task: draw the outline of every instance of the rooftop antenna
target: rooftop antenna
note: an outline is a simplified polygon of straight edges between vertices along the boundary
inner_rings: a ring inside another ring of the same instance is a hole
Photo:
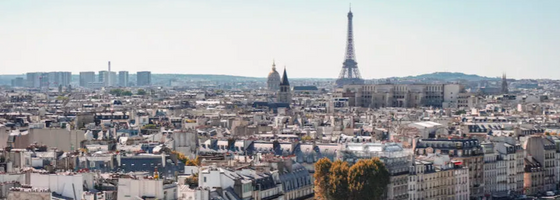
[[[349,3],[349,10],[351,13],[351,3]]]

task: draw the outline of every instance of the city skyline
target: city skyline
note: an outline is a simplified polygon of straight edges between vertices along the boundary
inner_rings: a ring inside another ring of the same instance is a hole
[[[3,74],[20,74],[37,71],[70,71],[74,74],[84,71],[97,71],[105,69],[108,60],[112,61],[114,71],[151,71],[155,74],[173,73],[184,74],[222,74],[255,77],[266,77],[274,58],[279,66],[285,65],[293,78],[337,78],[344,55],[348,2],[327,2],[311,1],[304,4],[295,1],[279,2],[235,1],[225,3],[216,1],[195,2],[169,1],[161,2],[139,1],[112,1],[86,2],[61,1],[47,2],[25,1],[0,2],[0,32],[4,37],[0,37],[0,66]],[[560,40],[556,37],[560,29],[552,25],[560,22],[560,14],[554,11],[560,8],[560,3],[553,1],[526,2],[520,1],[491,1],[448,2],[444,1],[407,2],[401,1],[385,2],[352,1],[354,17],[354,32],[357,60],[364,79],[407,76],[436,72],[460,72],[492,77],[500,76],[504,71],[512,78],[548,78],[557,79],[560,63],[553,53],[559,52]]]

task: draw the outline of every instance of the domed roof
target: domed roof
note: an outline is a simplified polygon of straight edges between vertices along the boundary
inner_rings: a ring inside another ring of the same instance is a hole
[[[274,69],[268,74],[268,79],[271,79],[280,80],[280,76],[278,72]]]
[[[280,78],[281,80],[279,73],[276,71],[275,64],[273,61],[272,69],[273,70],[269,73],[267,78],[269,79],[267,80],[276,80],[274,81],[278,80],[278,82],[280,82]]]

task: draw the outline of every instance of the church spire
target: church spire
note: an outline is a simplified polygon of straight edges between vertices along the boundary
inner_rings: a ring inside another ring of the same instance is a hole
[[[276,70],[275,59],[273,59],[272,69],[275,71]]]
[[[502,93],[504,94],[508,94],[509,92],[508,86],[506,73],[503,73],[502,76]]]
[[[280,85],[285,85],[289,86],[290,85],[289,82],[286,70],[286,68],[284,65],[284,70]]]

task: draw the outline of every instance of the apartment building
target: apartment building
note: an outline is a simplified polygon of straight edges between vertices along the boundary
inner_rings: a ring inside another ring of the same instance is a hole
[[[500,136],[501,137],[492,137],[491,140],[494,144],[497,152],[504,160],[506,167],[506,171],[507,177],[506,182],[509,195],[518,194],[523,194],[524,183],[525,163],[524,161],[525,157],[525,151],[516,139],[517,138]]]
[[[415,155],[420,156],[424,155],[425,156],[433,153],[441,155],[447,155],[454,160],[459,161],[465,165],[469,170],[469,185],[470,197],[481,198],[484,196],[484,167],[483,169],[484,159],[483,150],[478,140],[476,139],[418,139],[414,145],[414,151]]]
[[[533,166],[534,165],[539,165],[544,168],[544,174],[543,183],[544,191],[551,191],[556,189],[556,185],[555,170],[556,170],[555,163],[556,147],[553,141],[549,138],[539,135],[535,135],[533,136],[529,136],[525,142],[524,147],[528,155],[526,161],[525,165]],[[532,183],[525,183],[525,185],[529,185]],[[527,173],[527,170],[524,171]],[[524,176],[527,177],[527,175]]]
[[[464,186],[469,185],[469,177],[468,169],[464,167],[462,162],[450,160],[449,156],[442,156],[431,154],[428,156],[421,156],[416,159],[410,169],[408,180],[408,188],[409,194],[408,196],[410,200],[423,199],[446,200],[466,200],[470,199],[469,188]]]

